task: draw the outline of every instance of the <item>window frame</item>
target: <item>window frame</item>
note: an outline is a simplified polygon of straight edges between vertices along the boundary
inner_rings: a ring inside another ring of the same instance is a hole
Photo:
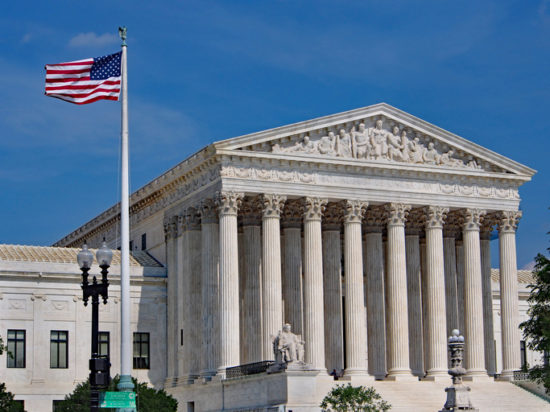
[[[98,334],[98,355],[100,356],[104,356],[108,358],[110,358],[110,332],[108,331],[99,331]],[[106,344],[107,346],[107,353],[103,354],[101,350],[102,344]],[[106,340],[102,339],[106,336]]]
[[[69,369],[69,331],[65,330],[50,330],[50,369]],[[60,349],[61,343],[65,343],[65,366],[59,366],[61,357],[60,356]],[[52,345],[56,345],[57,359],[57,364],[58,365],[54,366],[52,356],[51,357],[52,349]],[[65,334],[66,340],[62,340],[60,337],[60,334]],[[55,340],[53,336],[54,332],[58,334]]]
[[[26,368],[26,329],[7,329],[7,350],[14,356],[12,357],[8,355],[6,356],[7,360],[6,367],[11,369],[12,368],[22,369]],[[22,366],[17,364],[18,358],[18,352],[17,347],[19,342],[22,342],[23,358]],[[10,332],[15,332],[15,338],[10,338]],[[23,336],[22,338],[19,338],[17,334],[22,332]]]
[[[151,357],[151,347],[150,332],[133,332],[133,369],[144,369],[149,370],[151,367],[150,363]],[[136,357],[136,345],[138,345],[138,354]],[[146,353],[144,356],[144,348],[147,347]],[[145,360],[145,365],[143,364],[143,360]],[[142,339],[146,336],[146,340]]]

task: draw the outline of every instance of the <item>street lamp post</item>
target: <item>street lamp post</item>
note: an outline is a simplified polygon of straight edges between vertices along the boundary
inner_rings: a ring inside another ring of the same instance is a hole
[[[106,304],[108,297],[108,282],[107,277],[113,254],[104,241],[102,247],[96,251],[96,258],[101,270],[101,281],[100,283],[94,274],[92,282],[88,282],[88,273],[92,265],[94,257],[85,244],[77,256],[77,261],[82,272],[82,278],[83,302],[86,307],[91,297],[92,308],[91,357],[89,361],[90,374],[89,379],[91,391],[90,394],[90,412],[98,412],[99,408],[99,390],[104,389],[110,384],[110,362],[108,356],[99,356],[98,343],[99,311],[99,303],[100,295],[103,299],[103,303]]]

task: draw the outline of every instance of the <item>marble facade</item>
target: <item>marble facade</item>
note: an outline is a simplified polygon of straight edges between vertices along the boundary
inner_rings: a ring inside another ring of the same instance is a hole
[[[168,266],[168,323],[166,387],[223,379],[228,367],[272,359],[272,339],[287,321],[305,341],[305,363],[320,375],[342,370],[343,376],[390,380],[447,379],[447,337],[452,329],[464,330],[466,379],[485,380],[496,373],[508,380],[519,367],[518,301],[515,232],[520,217],[518,188],[535,174],[533,170],[384,103],[210,144],[131,196],[131,224],[135,235],[144,232],[158,240],[148,251]],[[490,252],[488,238],[497,231],[500,247],[502,326],[502,368],[496,371],[490,289]],[[78,246],[85,237],[92,245],[104,237],[114,243],[118,213],[115,206],[58,242],[59,246]]]

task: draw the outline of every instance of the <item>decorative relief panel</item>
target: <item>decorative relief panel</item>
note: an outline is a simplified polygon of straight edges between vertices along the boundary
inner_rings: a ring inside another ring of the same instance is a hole
[[[247,167],[223,166],[220,171],[220,175],[223,177],[231,177],[247,179],[281,182],[296,183],[316,183],[316,176],[314,173],[300,172],[295,170],[287,169],[267,168]]]
[[[26,303],[24,299],[8,299],[7,304],[8,302],[8,309],[11,310],[25,310],[26,308]]]
[[[260,146],[259,150],[266,150],[275,153],[285,153],[300,154],[394,162],[440,166],[454,168],[494,171],[503,172],[500,168],[476,158],[471,155],[429,136],[395,122],[382,116],[378,116],[347,124],[339,125],[293,136],[289,136],[267,145]],[[255,150],[249,146],[248,150]]]

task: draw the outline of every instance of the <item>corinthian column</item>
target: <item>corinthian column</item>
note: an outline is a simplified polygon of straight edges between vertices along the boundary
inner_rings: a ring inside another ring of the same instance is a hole
[[[372,207],[367,210],[365,217],[365,263],[367,299],[368,368],[371,375],[378,379],[383,379],[386,375],[386,340],[385,317],[385,285],[384,276],[385,272],[384,259],[384,253],[382,235],[383,225],[386,221],[384,207]]]
[[[184,346],[183,344],[186,375],[188,383],[199,377],[200,371],[201,348],[202,336],[201,309],[202,305],[201,290],[201,273],[199,269],[201,266],[201,233],[200,216],[197,208],[188,208],[185,213],[184,218],[184,228],[186,236],[186,240],[183,245],[184,249],[182,252],[184,260],[184,275],[187,280],[185,283],[189,289],[186,294],[189,300],[184,300]]]
[[[368,203],[355,200],[346,200],[344,204],[344,236],[345,298],[346,366],[345,375],[367,374],[367,335],[364,302],[363,269],[361,224],[362,218]]]
[[[261,221],[260,206],[256,200],[251,200],[242,205],[243,221],[243,252],[244,256],[243,263],[244,286],[243,301],[243,324],[246,334],[246,339],[240,344],[244,347],[243,351],[244,357],[240,362],[243,364],[261,361],[265,359],[262,355],[262,287],[261,283],[262,277],[262,256]]]
[[[492,376],[496,374],[496,361],[494,340],[493,309],[491,279],[491,253],[490,240],[493,227],[497,222],[495,215],[486,215],[483,221],[483,225],[480,232],[481,254],[482,280],[483,308],[484,334],[485,358],[485,363],[488,374]]]
[[[220,252],[219,269],[219,305],[220,339],[219,343],[220,349],[220,358],[218,366],[218,371],[223,377],[228,367],[240,365],[239,326],[239,266],[238,243],[237,215],[243,194],[231,192],[222,192],[217,194],[217,199],[219,219],[219,248]]]
[[[484,344],[483,317],[482,293],[480,245],[479,233],[481,220],[486,211],[475,209],[466,209],[463,214],[464,280],[464,312],[466,351],[466,365],[467,373],[466,378],[470,379],[487,377],[487,373],[485,367]]]
[[[168,280],[167,291],[167,321],[170,326],[167,330],[167,360],[167,370],[166,385],[171,386],[176,383],[178,361],[177,357],[178,339],[178,328],[176,324],[177,316],[177,277],[178,273],[177,260],[177,216],[173,216],[164,218],[164,224],[166,251],[166,259],[168,271],[167,276]]]
[[[445,289],[445,283],[443,253],[443,239],[442,234],[443,224],[448,208],[436,206],[425,207],[426,219],[426,278],[428,283],[426,301],[428,328],[428,356],[426,360],[427,374],[427,379],[435,379],[439,377],[447,378],[447,355],[446,322]]]
[[[423,346],[422,298],[421,287],[421,265],[419,236],[424,220],[424,213],[422,209],[416,209],[409,214],[406,230],[406,248],[408,303],[409,343],[410,365],[413,375],[420,377],[424,377]]]
[[[301,229],[303,210],[301,199],[293,199],[286,202],[283,214],[282,226],[284,235],[284,260],[283,293],[285,322],[291,324],[294,334],[303,335],[303,315],[302,311],[303,303],[302,272],[302,246]]]
[[[393,379],[412,377],[409,363],[408,321],[407,308],[407,284],[405,239],[404,224],[411,205],[397,204],[390,204],[385,207],[388,215],[387,229],[388,233],[387,250],[387,316],[388,322],[387,327],[388,337],[388,378]]]
[[[304,199],[304,320],[305,360],[316,369],[322,370],[326,369],[325,360],[323,294],[323,266],[322,249],[321,218],[327,200],[309,197]]]
[[[274,355],[273,352],[272,337],[276,336],[278,332],[282,327],[282,290],[281,267],[280,226],[280,220],[281,210],[287,197],[273,194],[266,194],[262,196],[263,210],[262,226],[263,230],[262,255],[262,311],[263,323],[262,352],[265,359],[272,359]]]
[[[443,233],[444,264],[445,280],[446,310],[447,336],[451,336],[452,329],[460,329],[458,318],[457,282],[457,268],[456,245],[455,240],[458,234],[460,228],[455,214],[450,214],[447,218]]]
[[[519,318],[518,309],[517,272],[515,234],[519,220],[523,214],[519,211],[502,211],[498,222],[499,236],[500,264],[501,325],[502,333],[502,350],[503,368],[501,374],[501,379],[509,380],[513,379],[513,371],[520,368],[520,359],[518,319]]]
[[[322,225],[324,300],[325,330],[325,347],[326,367],[331,372],[335,370],[339,372],[344,369],[343,334],[342,289],[342,271],[341,264],[342,252],[340,235],[342,209],[340,203],[329,203],[324,213]]]
[[[219,229],[216,204],[213,199],[206,199],[200,204],[201,224],[201,242],[202,254],[201,267],[203,276],[201,280],[202,292],[202,345],[201,368],[201,376],[208,379],[216,374],[219,361],[219,350],[218,352],[219,333]]]

